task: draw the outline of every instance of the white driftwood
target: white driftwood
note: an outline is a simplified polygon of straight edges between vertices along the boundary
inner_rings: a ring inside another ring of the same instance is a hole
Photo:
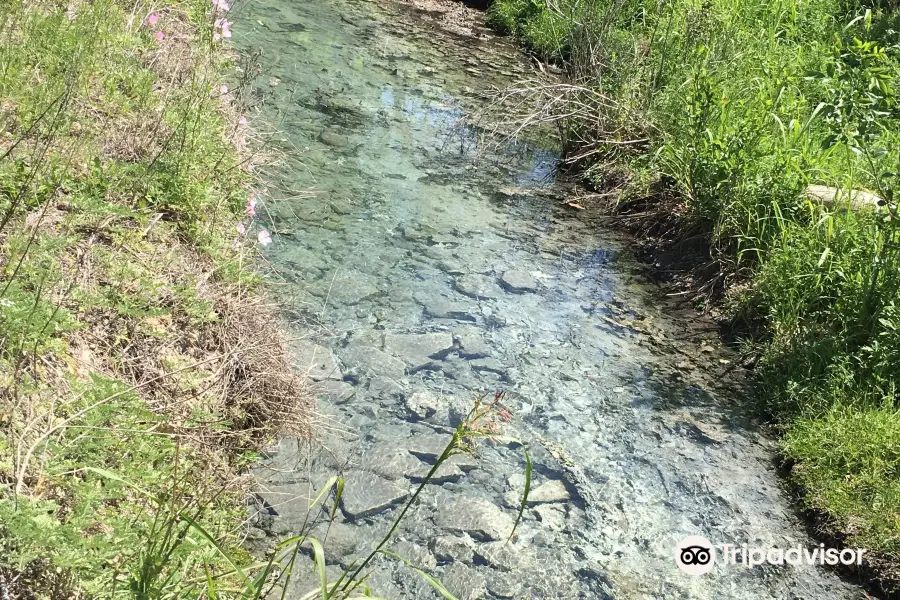
[[[859,211],[865,209],[877,210],[885,205],[880,197],[870,192],[863,190],[848,190],[835,187],[820,185],[811,185],[806,188],[805,193],[807,198],[832,210],[848,210]]]

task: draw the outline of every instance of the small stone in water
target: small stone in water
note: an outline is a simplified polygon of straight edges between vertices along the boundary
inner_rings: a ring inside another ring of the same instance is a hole
[[[471,564],[473,559],[473,551],[471,543],[464,538],[452,536],[438,536],[431,539],[429,543],[429,548],[434,554],[439,563],[458,563]]]
[[[323,130],[319,137],[319,141],[326,145],[339,148],[345,147],[349,145],[349,140],[348,136],[329,131],[330,130]]]
[[[482,275],[464,275],[457,278],[454,283],[456,290],[465,295],[475,298],[494,299],[502,296],[502,292],[492,278]]]
[[[528,505],[533,505],[550,503],[569,502],[570,496],[563,482],[558,480],[550,480],[531,490],[527,500]]]
[[[439,407],[439,401],[437,397],[428,391],[417,391],[409,396],[406,401],[406,405],[411,415],[418,419],[425,419],[435,414]]]
[[[537,291],[538,287],[538,281],[527,272],[516,270],[504,272],[500,280],[503,287],[507,290],[513,293],[532,293]]]

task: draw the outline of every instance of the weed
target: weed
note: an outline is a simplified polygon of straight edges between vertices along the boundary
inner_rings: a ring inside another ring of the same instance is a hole
[[[176,519],[188,518],[245,564],[235,525],[241,522],[246,478],[239,475],[260,443],[279,433],[305,434],[310,401],[301,378],[292,372],[277,325],[277,311],[261,302],[252,287],[259,278],[247,268],[254,246],[239,240],[234,227],[243,218],[253,180],[244,166],[253,164],[236,100],[222,94],[222,77],[231,64],[230,53],[210,37],[226,29],[214,23],[214,8],[199,0],[174,1],[163,7],[142,2],[14,0],[0,4],[0,347],[0,585],[4,597],[73,597],[102,594],[159,597],[160,586],[176,589],[219,556],[213,547],[186,534]]]

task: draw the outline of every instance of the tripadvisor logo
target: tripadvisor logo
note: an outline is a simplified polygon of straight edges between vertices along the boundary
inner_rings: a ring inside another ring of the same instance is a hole
[[[778,565],[860,565],[867,550],[846,548],[841,550],[833,548],[825,548],[824,543],[811,549],[799,545],[785,549],[750,547],[746,545],[724,544],[715,545],[702,536],[689,536],[678,543],[674,553],[676,564],[681,571],[691,575],[700,575],[710,572],[714,567],[718,557],[720,563],[724,565],[735,565],[740,564],[747,568],[765,564]]]
[[[710,572],[714,566],[716,557],[714,547],[706,538],[699,536],[690,536],[685,538],[677,545],[675,553],[675,558],[677,566],[684,572],[691,575],[700,575]]]

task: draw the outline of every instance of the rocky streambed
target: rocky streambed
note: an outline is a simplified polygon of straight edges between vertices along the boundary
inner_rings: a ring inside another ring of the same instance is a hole
[[[263,116],[278,127],[273,140],[291,153],[282,168],[268,174],[273,197],[266,204],[274,243],[267,251],[294,340],[295,364],[317,382],[319,418],[315,443],[285,439],[268,452],[256,473],[259,483],[251,546],[261,551],[323,516],[307,511],[308,501],[333,474],[347,481],[335,522],[315,524],[313,534],[324,539],[329,569],[335,575],[380,540],[405,500],[430,468],[476,397],[505,390],[504,404],[514,416],[506,432],[528,447],[533,463],[533,490],[515,540],[507,543],[524,485],[524,459],[520,444],[480,444],[476,456],[457,456],[438,471],[387,547],[436,577],[459,599],[630,598],[857,598],[863,594],[824,567],[720,567],[698,578],[679,572],[672,557],[679,539],[698,534],[714,542],[779,547],[811,545],[775,469],[772,442],[742,409],[744,393],[731,358],[717,346],[712,328],[661,299],[616,233],[598,226],[561,202],[568,190],[554,178],[553,148],[524,144],[484,145],[480,129],[466,122],[480,89],[507,84],[531,68],[513,47],[478,28],[449,27],[406,4],[299,0],[247,5],[240,19],[247,25],[239,43],[249,50],[260,48],[265,75],[253,84],[254,95],[267,98]],[[438,597],[429,585],[398,560],[380,556],[370,582],[378,595],[393,599]],[[295,598],[314,586],[312,573],[302,573],[289,592]]]

